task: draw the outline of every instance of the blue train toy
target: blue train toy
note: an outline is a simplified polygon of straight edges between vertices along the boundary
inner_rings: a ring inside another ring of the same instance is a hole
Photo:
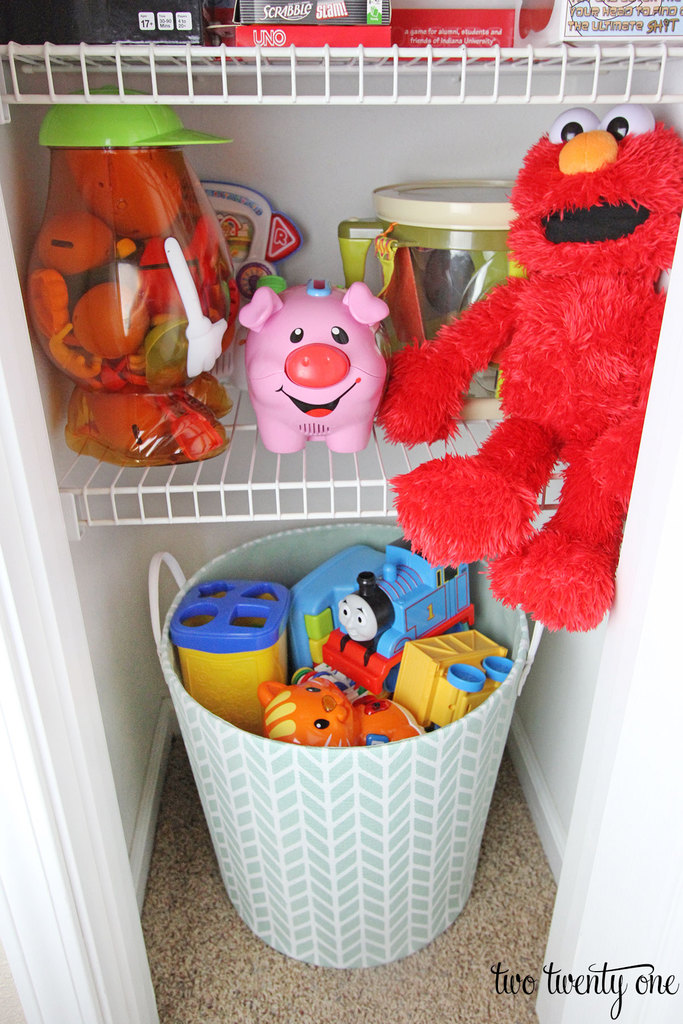
[[[335,670],[340,671],[375,694],[384,689],[392,689],[390,672],[399,663],[405,642],[451,631],[460,624],[472,627],[474,620],[474,610],[470,600],[468,565],[464,563],[456,567],[433,567],[404,540],[387,545],[380,572],[365,570],[357,575],[357,590],[345,595],[338,603],[337,615],[339,626],[331,632],[322,649],[323,661]]]

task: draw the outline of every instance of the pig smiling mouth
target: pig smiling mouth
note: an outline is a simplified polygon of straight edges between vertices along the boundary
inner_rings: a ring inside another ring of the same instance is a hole
[[[281,392],[301,411],[308,416],[321,417],[328,415],[335,410],[339,402],[360,382],[360,378],[357,378],[354,383],[335,399],[327,404],[311,404],[301,401],[286,393],[282,386],[276,390]]]

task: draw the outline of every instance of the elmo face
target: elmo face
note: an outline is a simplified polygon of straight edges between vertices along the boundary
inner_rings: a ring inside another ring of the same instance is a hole
[[[543,274],[606,273],[651,271],[654,278],[672,263],[683,201],[683,148],[676,132],[656,122],[648,108],[625,104],[611,110],[600,122],[594,112],[578,108],[564,112],[554,123],[548,135],[529,150],[510,197],[517,216],[510,229],[509,242],[515,257],[526,269]]]

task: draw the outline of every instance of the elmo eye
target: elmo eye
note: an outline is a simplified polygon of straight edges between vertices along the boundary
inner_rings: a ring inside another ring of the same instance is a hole
[[[347,332],[343,329],[337,326],[331,327],[331,335],[334,341],[338,343],[343,345],[348,344],[349,340]]]
[[[607,126],[607,131],[611,134],[619,141],[627,135],[629,131],[629,122],[625,117],[619,116],[612,119]]]
[[[313,724],[315,728],[319,730],[323,730],[329,728],[330,724],[328,720],[322,718],[315,720]]]
[[[296,328],[291,332],[290,337],[290,341],[294,343],[298,343],[303,339],[304,333],[303,328]]]
[[[632,104],[624,104],[611,109],[600,124],[600,127],[610,133],[619,141],[629,135],[635,135],[644,134],[653,130],[655,126],[655,119],[651,110],[644,106]]]
[[[569,122],[562,127],[561,136],[563,142],[569,141],[578,135],[583,133],[584,130],[582,126],[579,122]]]
[[[572,108],[558,116],[551,127],[549,133],[549,140],[554,143],[566,143],[581,133],[595,130],[599,125],[599,119],[595,113],[585,108]]]

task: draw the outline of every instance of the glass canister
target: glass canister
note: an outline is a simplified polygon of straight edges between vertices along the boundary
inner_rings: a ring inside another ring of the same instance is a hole
[[[379,294],[389,305],[391,344],[396,349],[406,344],[431,340],[444,323],[456,316],[507,276],[522,272],[509,258],[506,239],[512,212],[508,196],[513,183],[506,181],[449,180],[406,183],[380,187],[372,193],[376,219],[348,219],[339,224],[338,235],[346,285],[365,276],[367,254],[372,244],[381,269],[383,284]],[[497,415],[497,367],[493,365],[475,377],[471,385],[467,415]]]
[[[220,453],[229,443],[220,419],[230,408],[229,396],[210,370],[232,339],[238,299],[229,254],[213,210],[182,149],[185,145],[230,141],[186,129],[171,108],[143,103],[127,105],[56,104],[43,120],[38,141],[51,149],[50,181],[44,218],[30,260],[27,288],[28,313],[36,336],[52,362],[75,382],[67,413],[66,441],[73,450],[121,465],[163,465],[200,460]]]

